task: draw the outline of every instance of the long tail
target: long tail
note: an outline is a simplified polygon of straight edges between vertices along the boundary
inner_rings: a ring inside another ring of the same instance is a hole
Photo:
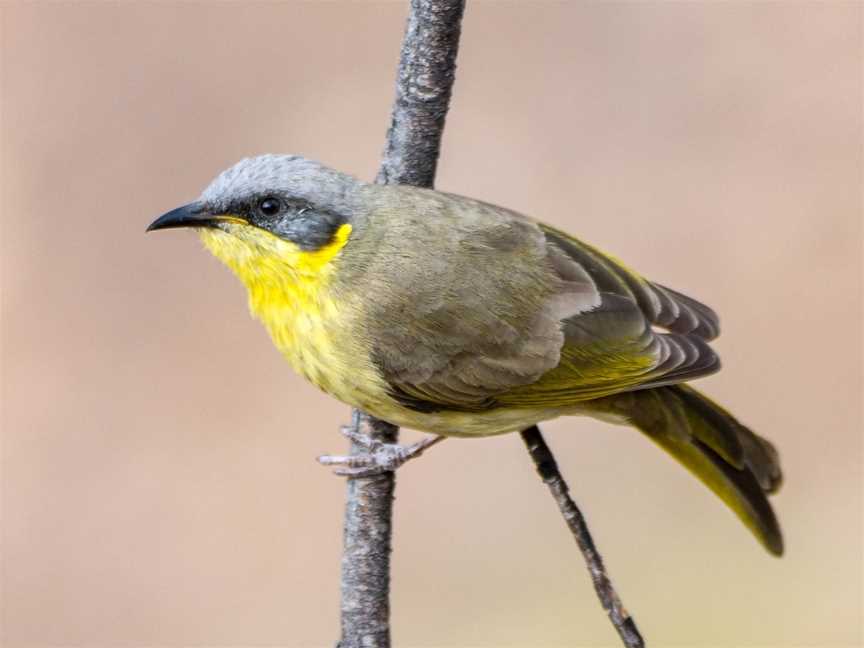
[[[624,393],[602,399],[597,404],[611,412],[623,416],[687,468],[722,499],[771,553],[780,556],[783,552],[783,541],[779,524],[766,496],[779,488],[782,479],[778,456],[773,446],[740,423],[727,411],[697,391],[684,384]]]

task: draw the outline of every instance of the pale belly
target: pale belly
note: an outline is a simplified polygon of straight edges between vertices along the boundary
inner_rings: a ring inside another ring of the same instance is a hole
[[[599,416],[588,404],[553,408],[515,408],[501,407],[475,412],[446,411],[422,412],[406,408],[388,395],[388,386],[369,360],[370,352],[356,336],[344,333],[353,330],[348,322],[341,321],[334,309],[328,313],[331,317],[321,317],[321,312],[304,313],[282,308],[258,313],[275,344],[296,371],[323,391],[343,402],[396,425],[438,435],[464,437],[488,436],[522,430],[532,425],[564,415],[580,415]]]
[[[420,412],[402,406],[388,395],[388,387],[368,360],[368,353],[352,341],[340,344],[330,328],[321,323],[303,322],[293,318],[295,324],[288,333],[285,326],[268,327],[274,342],[295,370],[323,391],[350,406],[359,408],[396,425],[430,433],[448,436],[485,436],[520,430],[542,421],[552,419],[564,414],[578,414],[575,408],[537,409],[498,408],[479,412]]]
[[[370,408],[370,412],[378,417],[403,427],[445,436],[466,437],[487,436],[519,431],[546,420],[554,419],[562,415],[582,414],[573,408],[549,410],[503,408],[486,410],[482,412],[454,412],[450,411],[432,412],[416,412],[396,405],[395,407],[384,407],[375,411]]]
[[[464,437],[489,436],[522,430],[538,423],[566,415],[585,415],[607,419],[591,408],[589,404],[554,408],[514,408],[502,407],[476,412],[447,411],[429,412],[416,411],[405,407],[389,396],[387,385],[368,360],[368,353],[351,343],[338,344],[325,327],[300,327],[294,329],[289,345],[284,335],[278,336],[271,333],[275,342],[294,369],[321,390],[349,406],[358,408],[393,424],[423,432],[445,436]],[[305,330],[302,342],[296,335]],[[625,421],[613,420],[618,424]]]

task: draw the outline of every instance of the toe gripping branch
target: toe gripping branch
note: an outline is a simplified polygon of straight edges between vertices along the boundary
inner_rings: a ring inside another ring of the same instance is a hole
[[[345,436],[366,452],[348,455],[324,455],[317,457],[320,464],[327,466],[336,466],[334,474],[351,478],[368,477],[394,471],[410,460],[419,456],[428,448],[443,440],[444,436],[427,437],[411,445],[402,445],[394,443],[386,443],[373,438],[354,426],[343,426],[340,431]]]

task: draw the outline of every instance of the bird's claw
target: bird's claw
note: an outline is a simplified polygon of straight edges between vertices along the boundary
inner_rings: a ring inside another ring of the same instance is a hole
[[[445,437],[430,437],[413,444],[405,446],[393,443],[385,443],[361,432],[352,426],[343,426],[340,430],[342,434],[367,451],[358,454],[346,455],[323,455],[318,457],[318,462],[326,466],[336,466],[334,474],[351,478],[368,477],[394,471],[408,461],[421,455],[424,450]]]

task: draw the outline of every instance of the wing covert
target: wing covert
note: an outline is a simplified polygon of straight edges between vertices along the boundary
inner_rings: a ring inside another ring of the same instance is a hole
[[[414,191],[406,197],[426,203],[404,211],[450,221],[453,227],[428,227],[428,221],[410,222],[412,242],[423,254],[424,236],[430,249],[439,249],[450,250],[440,260],[433,278],[417,270],[429,266],[411,258],[411,250],[403,249],[386,276],[398,276],[403,289],[394,301],[373,301],[370,321],[389,324],[369,334],[374,343],[373,361],[390,388],[391,396],[405,406],[420,411],[477,411],[501,406],[520,407],[565,406],[615,393],[682,382],[716,371],[720,360],[705,342],[718,334],[717,316],[711,309],[686,296],[643,279],[607,255],[559,231],[502,208],[461,197]],[[370,295],[393,295],[392,290],[372,289]],[[656,332],[655,327],[667,328],[667,333]]]

